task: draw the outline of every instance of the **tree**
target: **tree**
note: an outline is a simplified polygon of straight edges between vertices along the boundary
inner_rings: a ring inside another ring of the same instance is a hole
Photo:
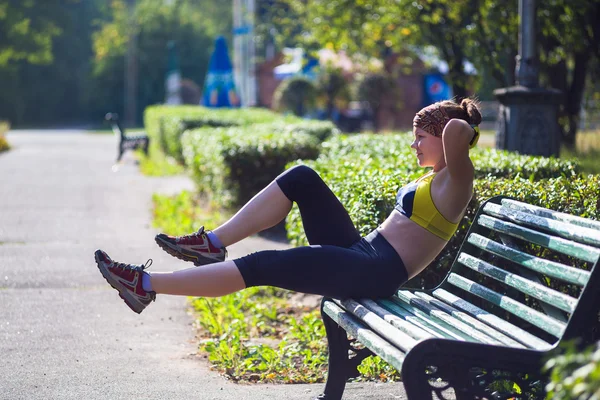
[[[0,67],[5,67],[11,63],[22,60],[32,64],[49,64],[53,61],[52,44],[52,39],[61,34],[61,24],[64,20],[64,15],[60,12],[63,6],[77,2],[79,0],[46,0],[42,2],[37,2],[33,0],[4,1],[0,6]]]
[[[431,45],[449,66],[448,75],[455,95],[459,98],[466,96],[471,81],[464,68],[467,59],[475,65],[480,74],[493,77],[498,87],[512,86],[515,82],[514,69],[518,46],[518,1],[514,0],[508,2],[496,0],[399,0],[392,2],[387,0],[285,0],[293,13],[276,21],[282,33],[291,34],[284,26],[291,25],[301,32],[294,37],[298,43],[306,43],[313,48],[331,46],[337,50],[379,56],[391,50],[399,52],[404,48],[423,48]],[[600,56],[600,2],[585,0],[553,0],[538,3],[537,13],[541,84],[562,90],[566,94],[560,112],[564,143],[570,146],[574,144],[583,95],[592,71],[590,67]],[[298,21],[302,21],[302,29],[298,29]]]
[[[472,53],[469,49],[473,47],[478,34],[475,29],[476,18],[482,19],[489,11],[482,12],[483,16],[474,12],[481,2],[477,0],[456,0],[424,1],[400,0],[393,2],[386,0],[360,1],[349,0],[288,0],[295,13],[303,23],[304,30],[297,36],[298,41],[310,43],[313,47],[315,42],[322,46],[330,45],[336,50],[344,50],[350,53],[359,52],[369,56],[381,57],[391,51],[402,52],[408,48],[433,46],[449,66],[449,76],[455,96],[466,97],[469,78],[464,68],[465,62]],[[279,23],[284,26],[288,20],[282,19]],[[500,6],[490,8],[499,11]]]
[[[537,17],[540,28],[537,35],[540,49],[540,70],[543,83],[563,91],[564,99],[559,111],[559,121],[561,128],[563,144],[574,148],[581,109],[587,83],[598,74],[590,66],[599,64],[600,58],[600,3],[596,1],[578,0],[555,0],[539,5],[537,12]]]
[[[142,113],[145,106],[164,101],[164,78],[166,71],[166,46],[171,39],[177,43],[182,76],[202,85],[207,69],[214,38],[218,33],[231,38],[231,2],[221,2],[185,0],[174,0],[170,2],[158,2],[154,0],[137,0],[132,23],[124,0],[113,0],[108,10],[110,15],[109,20],[100,23],[100,30],[94,34],[94,73],[96,101],[97,106],[111,104],[113,110],[121,110],[123,106],[123,92],[125,57],[129,33],[137,35],[137,60],[139,68],[138,114],[136,120],[141,121]]]
[[[1,117],[11,120],[12,126],[67,123],[86,117],[86,88],[89,84],[89,61],[91,54],[90,36],[93,29],[90,22],[99,15],[97,5],[102,0],[74,1],[65,1],[51,0],[43,3],[28,1],[9,1],[0,7],[0,14],[7,18],[2,21],[2,32],[13,29],[8,21],[11,17],[27,22],[28,30],[20,35],[0,35],[1,51],[6,56],[0,68],[0,103]]]

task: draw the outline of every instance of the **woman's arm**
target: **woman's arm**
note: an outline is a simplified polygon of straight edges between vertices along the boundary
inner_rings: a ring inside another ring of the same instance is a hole
[[[474,177],[474,168],[469,156],[469,144],[475,133],[472,127],[465,121],[461,119],[451,119],[444,128],[442,137],[444,153],[447,169],[452,180],[458,182],[472,182]]]

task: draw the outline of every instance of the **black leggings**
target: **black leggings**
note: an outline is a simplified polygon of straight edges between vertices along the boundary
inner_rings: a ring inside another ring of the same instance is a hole
[[[401,259],[393,248],[377,230],[362,239],[344,207],[316,172],[307,166],[297,166],[286,171],[277,178],[276,182],[288,199],[297,203],[299,207],[306,236],[311,246],[280,250],[260,251],[234,260],[244,280],[247,287],[267,285],[307,293],[342,299],[352,297],[390,297],[407,279],[407,272]]]

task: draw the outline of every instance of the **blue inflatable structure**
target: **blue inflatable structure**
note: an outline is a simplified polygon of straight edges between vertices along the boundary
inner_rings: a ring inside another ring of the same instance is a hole
[[[207,107],[221,108],[222,107],[240,107],[241,103],[240,98],[236,90],[233,74],[233,68],[228,53],[226,41],[224,37],[218,36],[215,42],[215,47],[210,59],[209,69],[206,76],[201,104]]]

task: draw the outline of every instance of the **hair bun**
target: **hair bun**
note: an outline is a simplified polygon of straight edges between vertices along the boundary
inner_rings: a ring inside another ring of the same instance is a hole
[[[478,104],[475,100],[468,98],[464,98],[460,104],[461,108],[465,111],[469,118],[469,123],[473,125],[478,125],[481,123],[482,119]]]

